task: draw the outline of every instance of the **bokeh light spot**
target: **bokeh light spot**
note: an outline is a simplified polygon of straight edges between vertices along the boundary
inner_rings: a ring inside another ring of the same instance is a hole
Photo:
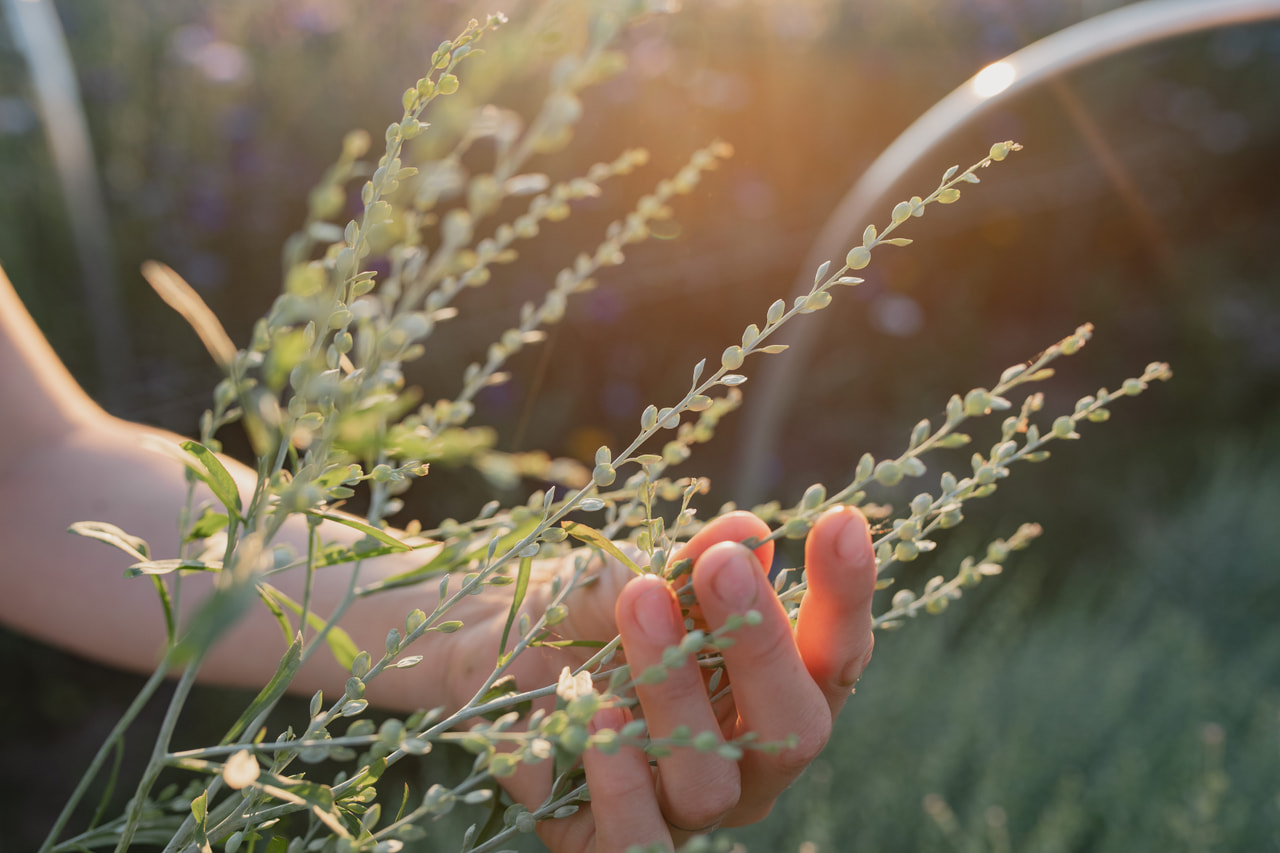
[[[1014,66],[1009,62],[1003,60],[992,63],[984,68],[973,77],[971,84],[975,93],[982,98],[990,98],[1005,90],[1013,83],[1017,76],[1017,72]]]

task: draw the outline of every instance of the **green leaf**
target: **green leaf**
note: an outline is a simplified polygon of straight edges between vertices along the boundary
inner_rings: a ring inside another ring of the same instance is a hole
[[[382,546],[365,550],[334,544],[320,550],[317,555],[314,565],[316,569],[330,566],[344,564],[373,558],[393,553],[399,553],[405,551],[403,547]]]
[[[635,574],[645,574],[644,570],[636,564],[614,543],[597,531],[581,523],[570,521],[564,521],[561,525],[569,535],[589,545],[599,548],[613,557]]]
[[[405,551],[412,550],[416,547],[420,548],[435,543],[426,543],[416,546],[407,545],[384,530],[372,526],[356,517],[343,513],[314,510],[308,510],[306,514],[338,523],[361,532],[381,542],[393,551]]]
[[[163,560],[148,560],[133,564],[125,572],[125,577],[136,577],[144,575],[163,575],[171,573],[177,570],[190,570],[220,572],[223,568],[221,562],[206,562],[194,560],[170,559]]]
[[[258,585],[257,591],[260,598],[276,619],[282,630],[285,642],[291,642],[293,635],[293,628],[291,622],[278,603],[266,591],[262,589],[262,585]]]
[[[217,512],[207,505],[198,519],[193,523],[188,531],[184,541],[190,542],[207,538],[227,527],[229,523],[229,518],[226,514]]]
[[[180,446],[195,458],[196,465],[188,461],[188,466],[206,483],[220,502],[227,508],[228,512],[240,517],[242,508],[239,491],[234,480],[213,451],[198,442],[189,440],[181,442]]]
[[[300,631],[295,637],[281,661],[274,675],[239,717],[220,742],[220,746],[234,742],[261,711],[273,705],[284,693],[290,684],[300,665],[303,640]]]
[[[171,597],[168,588],[163,580],[158,576],[153,578],[153,582],[160,600],[165,620],[167,641],[170,646],[174,643],[176,635],[176,621],[174,616]]]
[[[205,824],[207,813],[207,791],[202,791],[202,793],[191,802],[190,808],[193,816],[197,822],[202,828]]]
[[[343,669],[349,670],[359,652],[358,648],[347,632],[335,624],[327,633],[325,639],[335,659]],[[266,583],[258,583],[260,594],[266,594],[295,614],[301,615],[303,609],[300,604],[278,589]],[[308,626],[318,632],[324,629],[328,620],[314,612],[308,612],[306,621]]]
[[[535,640],[529,645],[537,647],[563,648],[570,647],[597,648],[602,648],[609,644],[604,641],[592,640],[557,640],[551,641]]]
[[[74,523],[68,529],[71,533],[104,542],[117,548],[139,561],[149,560],[150,556],[149,545],[145,540],[127,533],[117,526],[105,522],[83,521]]]
[[[327,813],[331,813],[335,805],[335,799],[331,787],[319,783],[302,780],[295,777],[283,777],[271,773],[264,768],[259,775],[258,781],[263,783],[262,788],[263,792],[286,802],[304,803],[315,809],[319,809]],[[359,793],[353,789],[351,795]]]
[[[531,573],[532,557],[524,557],[520,562],[511,604],[504,627],[499,648],[499,659],[502,660],[505,655],[510,632],[527,591]]]
[[[490,549],[490,542],[469,549],[472,540],[464,539],[445,546],[436,556],[423,566],[370,584],[362,590],[364,595],[387,589],[415,584],[427,577],[452,570],[483,557]],[[498,538],[491,549],[496,553],[507,551],[528,536],[539,523],[539,519],[534,518],[518,526],[510,532]]]

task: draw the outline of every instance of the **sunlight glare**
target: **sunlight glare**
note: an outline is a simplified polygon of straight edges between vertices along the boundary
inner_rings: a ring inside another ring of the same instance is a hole
[[[1017,75],[1016,69],[1010,62],[1002,60],[988,65],[975,75],[972,80],[972,86],[975,93],[982,98],[990,98],[1007,89],[1014,81]]]

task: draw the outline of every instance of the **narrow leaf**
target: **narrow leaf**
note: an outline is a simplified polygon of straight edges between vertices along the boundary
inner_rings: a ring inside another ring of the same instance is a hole
[[[74,522],[68,529],[71,533],[104,542],[117,548],[139,561],[149,560],[149,545],[145,540],[127,533],[120,528],[110,523],[93,521]]]
[[[466,547],[468,540],[448,545],[442,549],[434,558],[422,566],[371,584],[364,588],[363,594],[370,594],[377,591],[414,584],[430,576],[453,570],[480,558],[490,550],[489,544],[470,549]],[[527,537],[539,523],[539,519],[531,519],[495,540],[496,546],[491,550],[505,552]]]
[[[187,463],[189,467],[206,483],[217,498],[229,511],[237,516],[241,515],[242,506],[239,491],[234,480],[218,458],[211,450],[198,442],[187,440],[180,443],[181,448],[193,456],[198,464]]]
[[[153,577],[153,583],[160,599],[165,621],[167,642],[170,646],[174,643],[176,635],[176,621],[174,616],[171,597],[168,588],[163,580],[159,577]]]
[[[298,632],[278,666],[276,673],[244,711],[220,741],[220,746],[234,742],[244,730],[262,711],[275,703],[284,693],[290,684],[300,665],[303,641],[302,634]]]
[[[339,665],[349,670],[359,652],[358,648],[347,632],[335,624],[326,635],[326,642]],[[297,615],[302,615],[302,606],[280,590],[266,583],[258,583],[260,593],[265,593]],[[313,611],[307,614],[307,625],[318,632],[323,630],[328,620]]]
[[[540,647],[563,648],[571,647],[592,648],[602,648],[609,644],[604,641],[590,640],[562,640],[546,641],[540,640],[531,642],[531,646]]]
[[[221,562],[208,562],[193,560],[171,559],[163,560],[148,560],[133,564],[125,572],[125,577],[137,577],[143,575],[164,575],[179,570],[211,571],[216,572],[222,570],[223,566]]]
[[[408,545],[396,538],[386,531],[372,526],[358,518],[344,513],[316,510],[308,510],[306,514],[338,523],[361,532],[381,542],[394,550],[401,551],[412,550],[416,547],[425,547],[433,543],[424,543],[417,546]]]
[[[191,526],[187,533],[184,541],[189,542],[207,538],[227,527],[230,519],[226,514],[217,512],[207,505],[200,516]]]
[[[314,564],[316,569],[330,566],[344,564],[373,558],[393,553],[403,552],[406,548],[385,546],[364,550],[338,545],[332,545],[321,549],[318,553]]]
[[[289,619],[276,600],[259,585],[257,588],[258,595],[265,605],[276,619],[282,630],[283,636],[286,643],[291,642],[293,635],[293,628]]]
[[[601,549],[613,557],[635,574],[645,574],[644,570],[632,561],[617,545],[597,531],[581,523],[569,521],[564,521],[561,525],[569,535],[585,543]]]
[[[510,632],[526,593],[531,575],[532,557],[524,557],[520,561],[513,597],[504,628],[499,647],[499,656],[500,660],[505,655]]]

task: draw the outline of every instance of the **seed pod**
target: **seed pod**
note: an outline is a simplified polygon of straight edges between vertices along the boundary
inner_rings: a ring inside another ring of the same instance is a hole
[[[767,313],[767,321],[770,325],[776,323],[782,316],[786,308],[785,302],[781,299],[777,299],[770,306]]]
[[[888,486],[893,486],[898,484],[903,479],[903,472],[901,466],[893,460],[884,460],[876,465],[874,473],[875,478],[881,485]]]
[[[592,479],[597,486],[604,487],[610,486],[616,479],[616,470],[610,463],[600,463],[593,468]]]
[[[812,511],[820,506],[826,500],[826,490],[822,483],[815,483],[806,490],[802,499],[802,507],[806,510]]]
[[[865,268],[869,264],[871,257],[871,251],[863,246],[859,246],[850,250],[846,257],[846,264],[850,269],[857,270]]]

